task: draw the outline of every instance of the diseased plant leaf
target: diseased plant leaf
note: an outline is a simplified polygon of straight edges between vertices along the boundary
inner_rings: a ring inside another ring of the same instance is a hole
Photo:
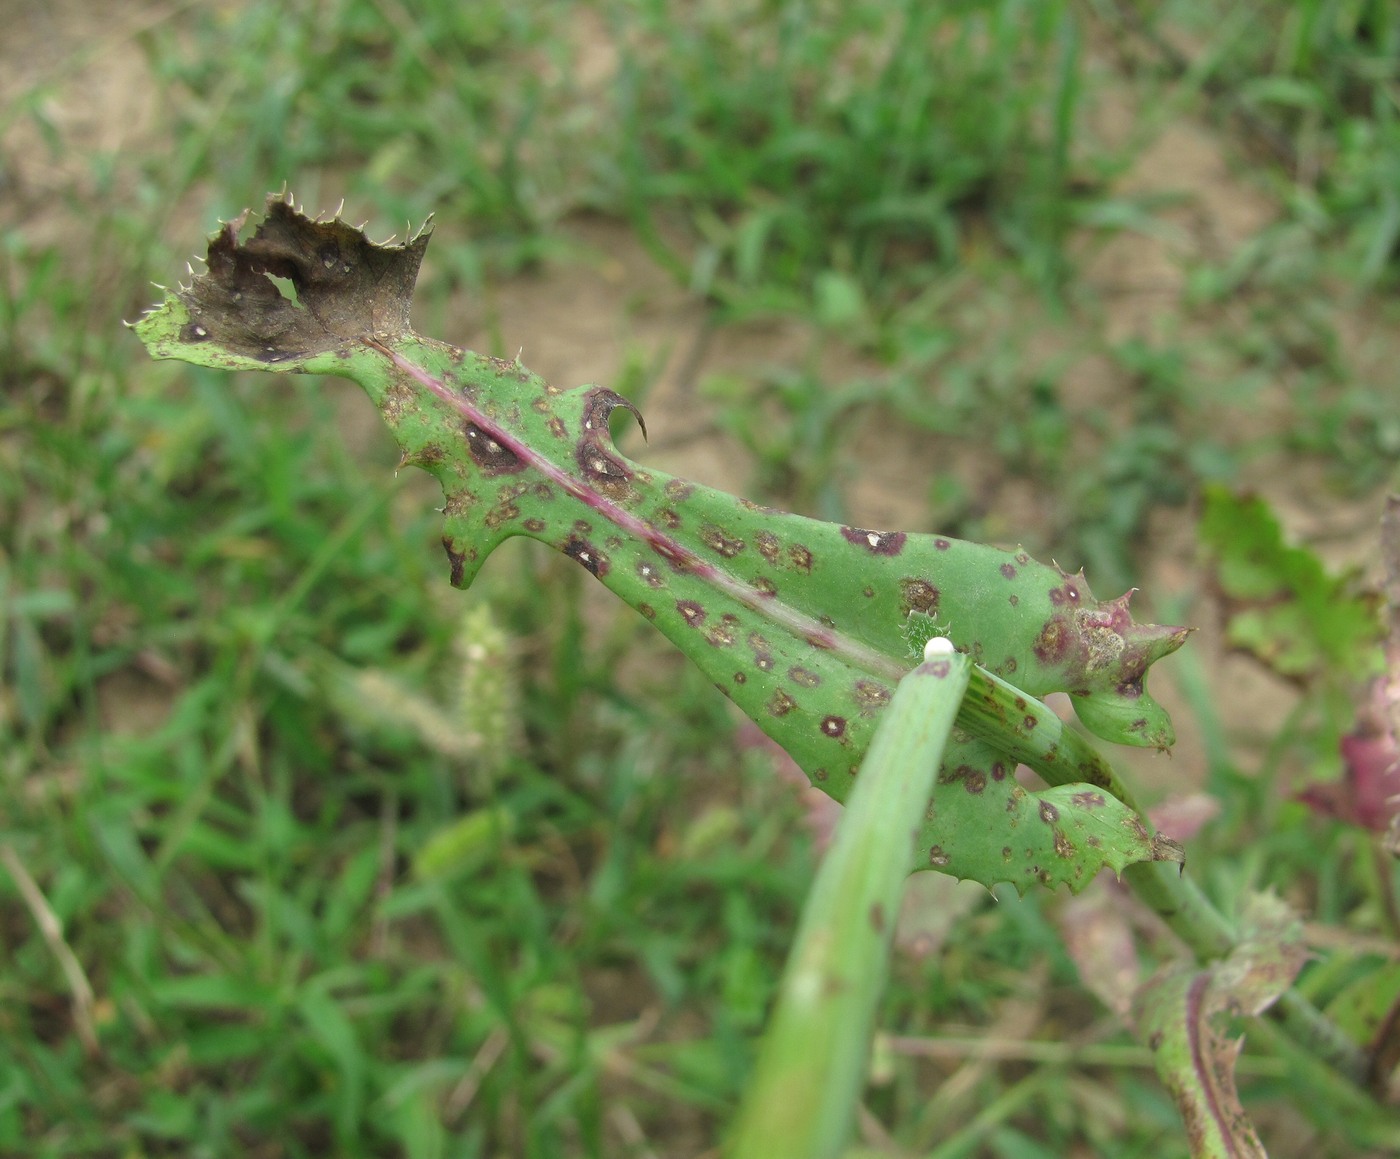
[[[1192,1155],[1198,1159],[1266,1159],[1265,1151],[1238,1098],[1233,1071],[1243,1040],[1228,1038],[1228,1017],[1261,1014],[1290,986],[1307,955],[1301,923],[1282,901],[1268,894],[1252,896],[1243,919],[1243,939],[1228,957],[1202,970],[1171,970],[1138,987],[1129,1016],[1139,1038],[1152,1048],[1157,1071],[1177,1103],[1188,1131]]]
[[[466,586],[498,543],[517,534],[542,540],[574,559],[662,631],[833,797],[844,799],[891,693],[930,634],[946,635],[977,664],[922,834],[917,864],[979,881],[1084,885],[1101,866],[1182,857],[1107,789],[1117,784],[1102,758],[1035,698],[1053,691],[1069,691],[1082,722],[1106,740],[1165,748],[1173,742],[1169,718],[1144,689],[1147,667],[1182,644],[1187,629],[1134,624],[1126,596],[1099,603],[1084,579],[1011,552],[941,537],[840,526],[774,510],[637,464],[618,453],[608,431],[612,413],[637,408],[605,387],[555,388],[517,363],[478,355],[418,336],[408,327],[409,299],[430,232],[426,228],[401,246],[376,245],[341,221],[312,221],[278,196],[250,241],[240,244],[241,217],[211,239],[207,271],[142,318],[135,327],[152,354],[208,366],[342,375],[362,384],[412,463],[438,477],[446,496],[444,544],[454,585]],[[1029,794],[1009,775],[1021,760],[1059,787]],[[290,280],[296,299],[284,296],[269,276]]]

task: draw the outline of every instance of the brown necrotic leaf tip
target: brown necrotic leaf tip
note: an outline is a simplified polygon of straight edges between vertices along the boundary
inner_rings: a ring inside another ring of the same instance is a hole
[[[360,230],[338,219],[310,219],[296,210],[288,197],[273,195],[268,198],[267,215],[251,238],[240,245],[239,235],[249,215],[247,211],[223,225],[210,241],[207,258],[208,271],[179,295],[190,316],[179,339],[187,345],[207,342],[229,353],[267,363],[306,358],[335,351],[361,338],[392,339],[408,331],[412,292],[432,230],[431,220],[402,246],[372,243]],[[283,292],[271,278],[286,279],[294,290],[294,297]]]

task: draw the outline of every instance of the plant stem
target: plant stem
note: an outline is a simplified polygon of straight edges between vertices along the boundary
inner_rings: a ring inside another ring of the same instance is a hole
[[[839,1155],[847,1145],[865,1074],[876,1005],[882,993],[891,940],[917,829],[911,823],[925,808],[973,666],[966,656],[953,653],[932,657],[902,679],[880,721],[841,820],[833,846],[823,860],[802,915],[773,1013],[726,1154],[733,1159],[819,1159]]]

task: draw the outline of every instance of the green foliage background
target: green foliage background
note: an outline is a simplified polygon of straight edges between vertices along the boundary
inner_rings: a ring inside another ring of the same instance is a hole
[[[16,15],[0,49],[0,1025],[0,1155],[695,1155],[713,1143],[741,1088],[815,854],[803,802],[706,683],[590,590],[579,570],[513,544],[466,597],[448,590],[427,478],[393,478],[394,453],[349,391],[151,363],[120,324],[150,302],[209,227],[287,181],[304,204],[372,218],[376,237],[435,212],[440,226],[420,298],[420,329],[511,356],[533,337],[501,326],[501,287],[526,295],[563,269],[609,270],[622,245],[691,295],[701,372],[678,407],[667,353],[630,338],[647,306],[622,279],[609,305],[544,302],[530,328],[568,333],[575,308],[622,336],[614,386],[666,418],[656,455],[696,434],[721,441],[732,486],[827,519],[894,508],[922,529],[1015,544],[1087,571],[1101,595],[1141,582],[1159,620],[1218,616],[1194,547],[1192,505],[1206,483],[1256,485],[1324,531],[1360,527],[1393,474],[1400,433],[1394,390],[1400,20],[1382,0],[1169,4],[942,2],[340,2],[101,9],[80,3]],[[884,1013],[863,1139],[871,1154],[1184,1155],[1173,1108],[1111,1019],[1085,997],[1059,942],[1052,898],[950,894],[934,902],[940,952],[902,960]],[[1393,875],[1362,834],[1311,817],[1289,799],[1296,775],[1335,776],[1359,659],[1331,656],[1268,690],[1273,733],[1240,737],[1232,695],[1201,658],[1175,660],[1185,743],[1156,781],[1199,783],[1225,807],[1190,849],[1194,867],[1221,902],[1272,884],[1351,947],[1313,965],[1303,984],[1322,1002],[1367,972],[1367,946],[1396,934]],[[1246,1056],[1243,1092],[1278,1155],[1358,1154],[1351,1122],[1308,1097],[1305,1081]],[[1207,140],[1213,170],[1170,164],[1181,138]],[[980,1061],[972,1036],[1009,1044],[1011,1062]],[[1221,203],[1253,206],[1245,226],[1227,228]]]

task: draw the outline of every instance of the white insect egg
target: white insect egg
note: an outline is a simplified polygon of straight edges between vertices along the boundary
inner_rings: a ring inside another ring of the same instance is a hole
[[[949,655],[955,652],[956,648],[952,640],[946,637],[936,636],[929,639],[924,646],[923,654],[926,662],[937,656]]]

